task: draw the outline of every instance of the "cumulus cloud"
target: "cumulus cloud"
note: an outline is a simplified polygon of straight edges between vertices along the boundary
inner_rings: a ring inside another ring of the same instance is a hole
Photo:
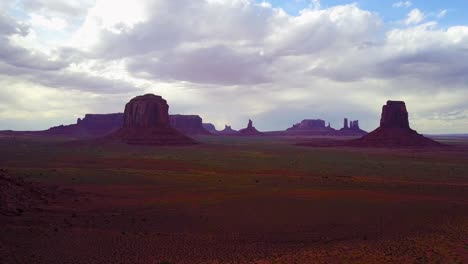
[[[418,24],[423,21],[425,16],[423,12],[416,8],[416,9],[411,10],[408,14],[406,19],[405,22],[406,25]]]
[[[22,6],[28,14],[25,20],[6,15],[0,18],[0,76],[8,76],[9,84],[19,88],[33,84],[30,89],[17,89],[23,93],[55,93],[79,98],[86,107],[60,110],[60,104],[53,108],[54,117],[64,121],[66,115],[79,116],[88,111],[108,112],[119,108],[133,95],[148,92],[159,93],[169,100],[171,113],[200,114],[205,120],[221,126],[228,122],[238,128],[245,125],[246,119],[253,118],[260,129],[283,129],[304,118],[322,118],[331,121],[333,126],[339,127],[343,117],[361,120],[362,126],[369,130],[376,126],[381,105],[388,99],[405,99],[412,111],[411,122],[425,131],[438,131],[442,124],[456,132],[467,128],[466,121],[468,87],[468,27],[463,25],[442,27],[433,21],[425,22],[430,17],[444,17],[446,12],[424,14],[420,9],[413,9],[400,24],[387,23],[376,13],[363,9],[357,4],[340,5],[324,8],[316,1],[296,15],[288,14],[266,2],[243,0],[170,1],[166,0],[117,1],[104,0],[88,1],[82,5],[75,1],[37,1],[21,0]],[[20,115],[21,104],[14,98],[7,99],[0,99],[0,117]],[[47,32],[62,32],[63,37],[49,46],[50,36]],[[392,6],[409,8],[412,4],[408,1],[400,1]],[[38,107],[47,110],[51,105],[38,103]],[[51,23],[55,19],[63,19],[65,23]],[[32,27],[31,19],[37,22]]]

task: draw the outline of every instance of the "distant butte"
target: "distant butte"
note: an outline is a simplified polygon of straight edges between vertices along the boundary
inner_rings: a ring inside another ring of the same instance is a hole
[[[220,134],[225,135],[231,135],[236,134],[239,132],[237,131],[233,129],[232,129],[230,125],[225,125],[225,128],[219,132]]]
[[[193,144],[196,142],[170,126],[168,111],[169,107],[166,100],[159,96],[152,94],[147,94],[142,96],[138,96],[130,100],[125,107],[123,127],[108,137],[112,139],[117,139],[129,144],[146,145],[182,145]]]
[[[210,135],[210,132],[204,128],[201,117],[197,115],[170,115],[169,118],[171,126],[180,132],[187,135]]]
[[[219,132],[216,128],[212,123],[202,123],[203,128],[209,132],[213,134],[219,133]]]
[[[242,129],[239,131],[239,135],[244,136],[250,136],[261,135],[264,133],[259,132],[253,125],[252,119],[251,121],[250,118],[248,124],[246,128]]]
[[[380,126],[370,133],[358,139],[349,141],[349,144],[353,146],[376,147],[423,147],[442,146],[442,144],[423,136],[410,128],[408,117],[408,113],[406,107],[405,102],[401,101],[387,101],[386,105],[383,106],[381,115]]]

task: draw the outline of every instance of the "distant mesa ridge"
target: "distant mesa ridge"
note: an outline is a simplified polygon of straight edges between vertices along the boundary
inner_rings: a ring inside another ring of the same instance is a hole
[[[78,118],[76,124],[56,126],[44,131],[38,132],[45,135],[68,136],[76,137],[80,138],[95,137],[101,137],[113,132],[117,130],[121,127],[123,123],[124,117],[123,113],[115,113],[111,114],[86,114],[84,119]]]
[[[366,134],[367,132],[359,128],[359,121],[357,120],[349,122],[351,123],[348,126],[348,120],[349,119],[345,118],[343,124],[343,128],[337,130],[331,127],[330,123],[326,124],[325,120],[319,119],[306,119],[298,123],[287,129],[285,135],[291,134],[292,135],[323,135],[340,136],[344,135],[349,136],[360,136]]]
[[[177,114],[179,115],[171,115],[169,116],[170,124],[172,127],[185,134],[192,135],[209,135],[212,133],[211,132],[204,128],[203,121],[201,117],[197,115],[183,115]]]

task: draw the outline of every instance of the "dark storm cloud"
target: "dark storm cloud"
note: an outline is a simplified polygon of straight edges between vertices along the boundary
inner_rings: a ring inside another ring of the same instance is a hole
[[[29,29],[25,26],[4,15],[0,15],[0,73],[10,76],[17,76],[34,83],[38,83],[45,86],[63,89],[69,89],[102,93],[121,93],[135,90],[134,86],[124,81],[111,80],[97,76],[93,76],[85,73],[71,72],[64,71],[72,62],[76,63],[85,59],[84,54],[76,49],[68,48],[62,48],[57,51],[58,57],[53,60],[48,56],[39,52],[34,52],[25,48],[14,45],[8,37],[15,35],[25,36]]]
[[[213,46],[215,47],[197,49],[192,51],[184,52],[174,52],[162,54],[154,60],[150,60],[142,58],[134,58],[129,60],[128,67],[129,72],[151,78],[166,81],[173,81],[182,80],[197,83],[219,84],[226,85],[233,85],[256,84],[271,81],[268,75],[269,59],[264,57],[257,53],[253,53],[248,54],[236,51],[224,46]]]
[[[19,68],[27,68],[35,70],[44,70],[49,71],[62,69],[67,66],[66,62],[52,60],[45,55],[41,54],[35,54],[31,51],[21,47],[13,45],[10,40],[9,37],[13,35],[25,36],[29,30],[27,26],[16,22],[11,18],[0,14],[0,61]]]
[[[158,52],[170,51],[183,45],[197,44],[216,45],[220,43],[230,43],[235,44],[241,40],[245,46],[261,41],[271,32],[275,13],[273,9],[260,6],[251,2],[236,2],[231,4],[215,3],[204,1],[179,0],[181,1],[151,1],[146,8],[152,11],[146,21],[129,27],[122,24],[114,26],[115,31],[103,30],[100,36],[100,42],[94,48],[93,53],[97,56],[112,59]]]
[[[0,63],[0,72],[7,75],[20,77],[24,80],[27,80],[33,83],[37,83],[49,87],[61,89],[74,90],[103,94],[112,94],[127,93],[130,91],[135,91],[140,90],[130,83],[124,81],[107,79],[100,76],[93,76],[86,73],[77,72],[55,71],[43,71],[29,68],[27,69],[14,67],[10,65]]]
[[[410,54],[406,54],[398,55],[390,59],[376,65],[374,71],[369,71],[375,73],[377,77],[391,79],[389,78],[403,77],[429,81],[442,85],[450,86],[454,84],[468,85],[468,62],[468,52],[462,49],[458,49],[456,48],[436,49],[430,49],[417,52]]]
[[[1,13],[0,14],[0,36],[3,38],[7,36],[15,34],[26,35],[28,31],[27,27],[19,23],[7,16]]]

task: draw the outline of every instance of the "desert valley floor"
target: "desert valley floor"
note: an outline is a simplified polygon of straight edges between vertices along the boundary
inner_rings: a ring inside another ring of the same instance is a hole
[[[323,140],[319,138],[272,137],[240,137],[207,136],[195,138],[202,144],[182,147],[153,147],[131,146],[118,143],[43,138],[9,137],[0,138],[0,172],[5,178],[23,176],[24,180],[5,183],[2,188],[17,188],[18,197],[5,197],[9,203],[0,216],[0,263],[263,263],[468,263],[468,138],[437,138],[451,147],[431,149],[393,149],[301,146],[296,143]]]

